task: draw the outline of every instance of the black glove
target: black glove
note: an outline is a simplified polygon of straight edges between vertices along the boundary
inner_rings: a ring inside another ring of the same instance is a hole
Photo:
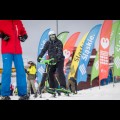
[[[26,74],[27,73],[27,69],[25,69]]]
[[[22,36],[19,36],[19,40],[22,42],[25,42],[28,37],[26,34]]]
[[[28,75],[29,73],[26,68],[25,71]]]
[[[38,56],[37,61],[38,62],[42,61],[41,60],[40,58],[42,57]]]
[[[56,58],[52,58],[54,59],[50,61],[50,64],[55,65],[57,63],[57,59]]]
[[[7,34],[1,33],[0,37],[5,41],[9,41],[10,38]]]

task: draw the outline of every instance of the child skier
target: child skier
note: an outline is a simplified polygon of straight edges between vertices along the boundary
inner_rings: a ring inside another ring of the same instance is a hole
[[[31,86],[32,86],[34,92],[34,96],[36,99],[37,95],[37,91],[35,87],[35,83],[34,83],[36,76],[36,64],[35,66],[34,62],[30,61],[28,63],[29,68],[24,70],[26,71],[26,72],[28,76],[27,75],[28,85],[28,96],[30,96]]]

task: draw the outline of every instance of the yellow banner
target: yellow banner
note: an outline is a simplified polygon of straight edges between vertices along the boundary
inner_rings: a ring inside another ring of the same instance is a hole
[[[88,34],[89,33],[86,33],[81,40],[78,45],[73,58],[70,68],[70,72],[68,76],[68,81],[72,76],[74,78],[79,64],[81,52],[82,52],[82,48]]]

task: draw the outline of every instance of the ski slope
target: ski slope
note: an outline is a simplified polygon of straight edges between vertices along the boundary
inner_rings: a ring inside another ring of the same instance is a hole
[[[110,85],[100,86],[100,90],[99,87],[94,87],[90,89],[88,89],[82,90],[77,92],[79,93],[75,95],[71,94],[69,95],[71,96],[66,96],[63,94],[60,96],[56,96],[56,98],[52,97],[52,95],[48,93],[44,93],[42,96],[42,98],[39,97],[39,96],[36,98],[33,97],[33,94],[30,98],[30,100],[120,100],[120,83],[115,83],[115,84],[114,88],[112,83],[108,84]],[[14,100],[18,100],[18,96],[11,96],[11,99]]]

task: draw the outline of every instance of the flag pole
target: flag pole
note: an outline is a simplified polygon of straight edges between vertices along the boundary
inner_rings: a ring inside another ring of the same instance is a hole
[[[99,90],[100,88],[100,79],[99,81]]]
[[[112,69],[113,81],[113,87],[115,87],[114,81],[115,83],[115,78],[112,67],[111,69]]]
[[[92,81],[90,79],[90,89],[92,89]]]
[[[56,20],[56,32],[58,36],[58,20]]]
[[[114,80],[115,77],[113,75],[113,87],[115,87]]]

